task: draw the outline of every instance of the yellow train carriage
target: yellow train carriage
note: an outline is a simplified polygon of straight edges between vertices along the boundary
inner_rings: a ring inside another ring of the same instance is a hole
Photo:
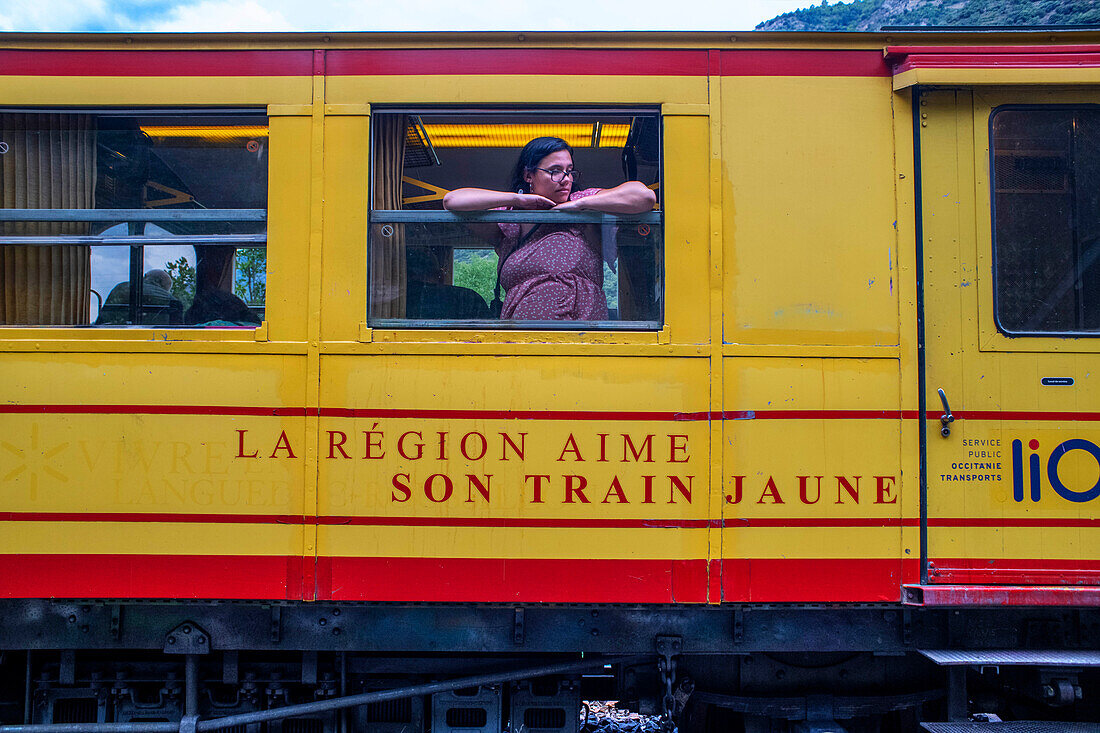
[[[0,722],[172,731],[185,724],[251,725],[310,715],[323,729],[466,731],[522,723],[523,673],[476,677],[489,655],[560,654],[554,690],[542,704],[567,711],[549,730],[576,733],[576,695],[610,694],[644,707],[650,697],[686,728],[722,720],[753,731],[765,719],[913,730],[919,721],[967,717],[965,666],[1023,664],[1003,685],[1047,707],[1025,710],[1011,694],[991,703],[1006,717],[1090,720],[1096,655],[1100,454],[1093,370],[1100,311],[1095,255],[1098,39],[1085,33],[982,35],[497,34],[445,36],[7,37],[0,53],[0,348],[3,352],[0,648],[20,690]],[[651,212],[445,211],[442,197],[460,187],[502,188],[520,147],[543,134],[570,142],[576,192],[641,180],[658,200]],[[498,245],[513,227],[577,232],[587,245],[584,277],[597,316],[501,318],[492,311],[511,253]],[[94,682],[106,675],[142,674],[146,685],[166,684],[176,651],[186,657],[184,694],[141,705]],[[390,721],[367,690],[384,687],[412,704]],[[103,652],[153,648],[169,653],[140,662]],[[258,703],[242,668],[279,692]],[[579,674],[606,663],[615,687]],[[476,710],[485,725],[462,724],[449,710]],[[481,691],[461,705],[447,696],[471,685]],[[800,713],[760,699],[803,699]],[[627,657],[658,650],[661,668]],[[328,709],[295,707],[330,695]],[[401,660],[374,668],[374,654]]]

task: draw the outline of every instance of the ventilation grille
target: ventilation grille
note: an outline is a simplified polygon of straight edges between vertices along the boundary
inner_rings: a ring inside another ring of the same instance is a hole
[[[412,701],[408,698],[395,700],[368,704],[366,708],[366,722],[371,723],[412,723]]]
[[[283,726],[283,733],[324,733],[324,725],[322,719],[310,718],[302,719],[290,719],[286,720]]]
[[[524,726],[529,729],[548,729],[559,730],[565,727],[567,718],[565,710],[559,707],[543,707],[541,708],[529,708],[524,711]]]
[[[406,131],[406,137],[403,164],[404,169],[435,165],[439,165],[439,160],[427,137],[423,132],[422,122],[418,116],[409,116]]]
[[[59,699],[54,702],[52,723],[58,724],[69,723],[92,723],[98,721],[98,700],[94,698],[71,698]]]
[[[449,728],[483,728],[487,723],[487,711],[482,708],[473,708],[453,707],[446,710],[446,723]]]

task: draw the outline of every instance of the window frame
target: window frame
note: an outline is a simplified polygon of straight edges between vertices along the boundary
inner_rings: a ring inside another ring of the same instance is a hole
[[[1012,330],[1002,323],[1001,312],[997,231],[997,212],[996,147],[994,143],[994,120],[997,115],[1006,111],[1063,111],[1088,110],[1100,113],[1100,102],[1067,103],[1008,103],[996,105],[989,109],[987,118],[989,179],[988,184],[990,227],[990,249],[992,297],[992,317],[997,330],[1001,334],[1012,339],[1029,338],[1085,338],[1092,339],[1100,337],[1100,329],[1091,331],[1085,330],[1047,331],[1043,330],[1025,331]],[[1075,253],[1075,268],[1080,266],[1080,256]]]
[[[959,293],[966,300],[972,299],[972,312],[975,316],[979,350],[984,352],[1047,353],[1100,353],[1100,340],[1089,333],[1061,333],[1017,336],[1005,333],[999,328],[994,305],[995,289],[994,276],[992,143],[990,121],[993,110],[1010,105],[1041,107],[1061,105],[1079,107],[1100,103],[1100,89],[1068,87],[991,86],[972,86],[957,95],[958,114],[956,118],[960,213],[973,229],[972,249],[963,250],[971,259],[973,270],[967,270],[964,285],[972,285],[969,296]]]
[[[634,215],[618,215],[599,212],[581,212],[561,213],[514,211],[488,211],[454,212],[443,210],[373,209],[375,185],[374,165],[377,141],[372,123],[369,135],[367,206],[367,250],[365,319],[361,327],[364,336],[374,331],[391,332],[401,340],[417,331],[446,340],[448,332],[465,331],[512,334],[548,334],[566,332],[595,332],[605,334],[663,334],[667,331],[665,301],[667,286],[665,255],[666,220],[663,195],[658,209]],[[530,222],[539,220],[561,223],[619,224],[658,226],[660,253],[656,257],[655,280],[660,292],[657,298],[658,318],[652,321],[625,321],[617,320],[589,321],[571,320],[551,321],[487,319],[482,320],[447,319],[377,318],[370,313],[373,287],[370,250],[374,225],[391,223],[471,223]],[[542,114],[557,116],[650,116],[658,121],[658,187],[663,190],[665,173],[665,148],[664,111],[661,105],[517,105],[503,106],[497,104],[449,106],[433,104],[371,105],[371,123],[380,115],[427,115],[512,116],[528,118]]]
[[[121,235],[0,235],[0,246],[52,246],[79,245],[93,247],[130,247],[128,317],[132,321],[145,316],[140,284],[144,273],[144,250],[146,246],[182,245],[201,246],[214,245],[268,249],[268,217],[270,194],[269,182],[264,209],[32,209],[0,208],[0,223],[105,222],[127,225],[129,234]],[[18,106],[0,106],[2,114],[80,114],[101,117],[263,117],[270,130],[270,112],[267,106],[246,105],[189,107],[89,106]],[[265,316],[258,325],[212,329],[190,324],[171,325],[134,323],[110,324],[0,324],[0,334],[20,329],[34,329],[58,334],[70,331],[78,334],[113,332],[127,332],[145,335],[155,330],[175,334],[186,331],[192,334],[232,333],[245,333],[257,340],[267,340],[266,299]],[[170,222],[265,222],[262,234],[147,235],[135,232],[147,223]]]

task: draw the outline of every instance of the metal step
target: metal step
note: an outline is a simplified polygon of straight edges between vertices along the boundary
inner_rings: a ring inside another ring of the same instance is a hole
[[[1055,667],[1100,667],[1100,651],[1052,650],[1009,650],[918,650],[921,654],[942,666],[1032,666]]]
[[[1045,721],[1016,721],[1012,722],[967,722],[945,723],[921,723],[921,727],[930,733],[1100,733],[1100,723],[1051,722]]]

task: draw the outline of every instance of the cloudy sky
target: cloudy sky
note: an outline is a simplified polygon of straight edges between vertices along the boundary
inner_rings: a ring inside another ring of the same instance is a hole
[[[685,30],[744,31],[780,13],[814,4],[811,0],[597,0],[550,3],[525,0],[0,0],[0,31],[148,32],[235,31],[410,31],[433,30]]]

